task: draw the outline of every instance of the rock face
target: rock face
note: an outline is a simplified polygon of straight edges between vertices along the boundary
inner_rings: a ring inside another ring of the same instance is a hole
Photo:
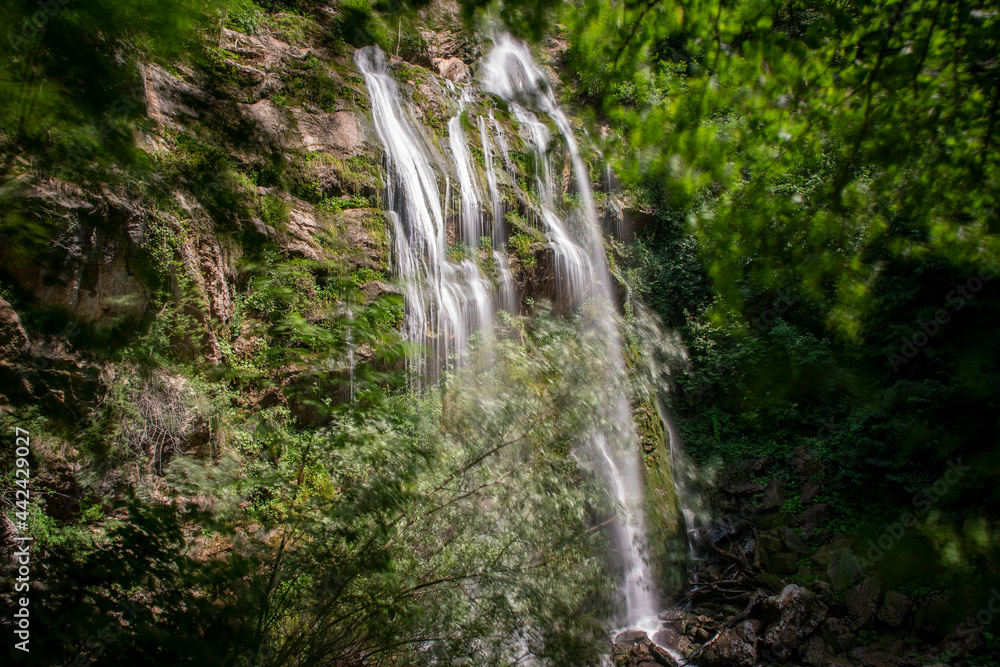
[[[40,303],[64,310],[78,320],[103,325],[122,319],[137,318],[145,311],[149,295],[145,286],[135,273],[131,264],[147,235],[148,220],[138,206],[114,192],[86,193],[76,186],[53,179],[38,184],[26,192],[20,203],[22,213],[46,231],[44,239],[32,231],[16,232],[11,241],[0,246],[0,262],[14,281]],[[18,246],[40,248],[32,254],[18,252]],[[98,224],[102,218],[113,220],[115,225]]]
[[[706,649],[698,659],[698,664],[708,667],[751,667],[756,663],[757,655],[756,644],[757,640],[753,625],[750,621],[744,621],[736,626],[722,633],[717,640]]]
[[[296,107],[293,112],[297,130],[301,137],[301,143],[309,151],[325,150],[344,156],[357,155],[365,139],[364,130],[356,115],[349,111],[340,111],[332,113],[313,113]]]
[[[29,345],[29,340],[21,324],[20,319],[9,303],[0,296],[0,358],[8,359],[18,356],[26,351]]]

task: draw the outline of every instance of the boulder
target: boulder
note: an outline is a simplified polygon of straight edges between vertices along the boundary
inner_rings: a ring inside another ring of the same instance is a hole
[[[469,68],[460,58],[452,58],[442,59],[436,58],[432,61],[440,76],[452,82],[457,83],[468,81],[470,77]]]
[[[877,614],[877,618],[881,621],[891,626],[896,627],[900,626],[913,606],[913,601],[909,598],[899,593],[890,591],[886,593],[884,601]]]
[[[763,472],[774,463],[774,458],[771,454],[763,457],[758,457],[744,456],[742,463],[742,469],[748,473],[759,474]]]
[[[822,490],[821,485],[813,481],[810,481],[803,484],[801,492],[801,500],[803,504],[807,504],[812,503]]]
[[[769,512],[776,511],[782,508],[784,504],[783,487],[783,483],[776,478],[771,481],[765,490],[764,496],[759,507],[760,512]]]
[[[846,590],[861,573],[861,569],[851,549],[843,548],[829,553],[828,557],[827,574],[830,582],[836,590]]]
[[[826,658],[831,652],[830,647],[817,635],[811,635],[803,644],[801,648],[802,659],[806,663],[812,665],[822,665],[826,663]]]
[[[615,639],[612,649],[613,664],[617,667],[678,667],[677,663],[667,651],[654,644],[643,631],[635,630],[629,630],[619,634]]]
[[[875,577],[868,577],[849,592],[845,600],[851,624],[856,630],[871,621],[879,607],[882,596],[881,587]]]
[[[812,549],[808,546],[802,537],[793,530],[787,527],[781,527],[778,532],[784,545],[789,550],[800,555],[807,555],[812,553]]]
[[[812,633],[827,616],[827,607],[810,591],[794,584],[789,584],[777,595],[765,599],[762,603],[765,616],[771,620],[763,637],[764,644],[774,650],[787,646]]]
[[[710,645],[704,651],[698,659],[698,664],[707,667],[751,667],[756,663],[757,657],[756,644],[757,640],[752,623],[748,621],[744,621],[733,628],[726,630]]]

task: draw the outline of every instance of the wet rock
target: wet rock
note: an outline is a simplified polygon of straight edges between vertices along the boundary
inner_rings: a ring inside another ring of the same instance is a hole
[[[853,582],[861,573],[860,567],[852,551],[848,547],[830,552],[827,568],[827,574],[830,582],[836,590],[845,590],[851,586]]]
[[[698,664],[707,667],[752,667],[755,663],[757,658],[756,643],[757,639],[751,621],[745,621],[724,632],[698,657]]]
[[[760,512],[771,512],[776,511],[784,505],[783,484],[779,479],[773,479],[768,485],[765,490],[764,496],[759,507]]]
[[[877,618],[881,621],[895,627],[901,626],[905,618],[913,606],[913,601],[909,598],[899,593],[890,591],[886,595],[883,603],[877,614]]]
[[[618,634],[615,638],[614,643],[616,644],[631,645],[642,641],[648,638],[647,634],[643,631],[639,630],[627,630]]]
[[[813,632],[826,617],[827,608],[816,595],[797,585],[789,584],[777,595],[765,599],[762,604],[765,615],[771,619],[763,638],[765,644],[773,648],[788,645]]]
[[[845,601],[850,618],[851,625],[855,628],[859,628],[871,621],[879,607],[882,596],[881,587],[875,577],[869,577],[849,591]]]
[[[29,346],[29,340],[22,326],[18,315],[7,301],[0,297],[0,358],[10,359],[26,352]]]
[[[812,549],[809,547],[801,536],[793,530],[787,527],[781,527],[778,532],[784,545],[789,550],[797,554],[804,555],[812,554]]]
[[[738,534],[740,527],[743,522],[738,517],[731,515],[727,515],[709,524],[704,530],[703,535],[709,539],[712,544],[717,544],[724,539],[728,537],[734,537]]]

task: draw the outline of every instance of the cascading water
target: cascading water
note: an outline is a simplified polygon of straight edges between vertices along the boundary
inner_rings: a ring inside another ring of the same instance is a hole
[[[375,46],[356,51],[355,59],[371,95],[374,125],[385,150],[388,170],[386,203],[393,230],[396,273],[403,285],[407,316],[404,331],[409,341],[432,348],[434,361],[426,365],[411,359],[413,369],[431,377],[453,356],[460,364],[467,337],[478,328],[490,325],[496,308],[515,310],[514,285],[506,254],[507,232],[503,223],[505,209],[492,159],[496,148],[507,168],[501,173],[512,186],[515,179],[507,138],[496,118],[477,118],[488,195],[484,195],[472,161],[462,112],[470,98],[467,90],[454,90],[459,113],[448,124],[448,145],[457,188],[451,188],[449,174],[435,175],[433,149],[418,125],[410,121],[398,87],[387,70],[384,56]],[[627,379],[615,313],[603,236],[590,187],[590,178],[571,127],[526,45],[502,34],[482,66],[483,87],[505,100],[534,151],[537,214],[554,255],[557,292],[570,309],[586,305],[588,324],[605,349],[599,364],[603,375],[601,408],[593,434],[577,448],[577,454],[600,474],[618,513],[611,530],[621,575],[622,625],[654,625],[658,606],[648,561],[638,440],[626,391]],[[558,213],[548,125],[542,117],[553,123],[567,150],[579,203],[569,216]],[[453,236],[475,251],[492,252],[496,274],[491,282],[474,260],[448,256],[446,220],[453,192],[460,218]],[[446,191],[444,208],[439,187],[444,182]],[[483,248],[483,239],[491,241],[491,249]]]
[[[603,239],[590,186],[590,178],[568,119],[557,104],[544,76],[533,60],[526,45],[502,34],[483,66],[485,87],[506,100],[518,119],[529,128],[542,174],[537,176],[543,220],[558,260],[560,276],[574,304],[580,304],[589,295],[598,312],[589,320],[605,342],[607,360],[605,384],[607,394],[605,424],[611,425],[593,434],[588,444],[593,462],[605,478],[618,510],[618,521],[614,524],[615,539],[624,577],[622,588],[626,624],[639,623],[654,615],[658,609],[646,552],[646,538],[638,443],[625,390],[625,369],[616,321],[612,309],[609,274]],[[568,149],[579,199],[585,238],[580,242],[572,238],[565,224],[555,213],[548,145],[548,129],[524,104],[532,104],[555,123]]]
[[[423,135],[407,118],[398,86],[387,70],[384,53],[375,46],[355,51],[355,61],[365,80],[372,102],[372,112],[376,131],[385,149],[387,169],[386,209],[393,226],[394,260],[397,277],[402,284],[406,307],[404,334],[409,341],[433,350],[432,362],[426,365],[423,353],[412,354],[408,362],[416,378],[426,374],[432,378],[453,357],[459,364],[469,336],[476,326],[487,324],[491,313],[490,294],[492,287],[472,262],[455,263],[448,260],[445,219],[440,200],[438,181],[428,156],[432,150]]]

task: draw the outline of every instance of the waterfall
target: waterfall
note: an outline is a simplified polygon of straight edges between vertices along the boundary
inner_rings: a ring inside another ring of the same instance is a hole
[[[473,161],[462,115],[470,98],[466,89],[453,89],[459,111],[447,124],[451,161],[435,160],[433,150],[421,127],[410,119],[399,88],[387,70],[384,54],[375,46],[358,50],[354,57],[370,92],[375,129],[385,149],[388,173],[386,204],[393,227],[395,272],[403,285],[406,308],[404,334],[409,341],[432,348],[432,363],[410,360],[413,369],[430,377],[452,357],[460,365],[467,337],[478,328],[489,326],[498,307],[515,311],[514,282],[506,257],[507,230],[503,224],[504,207],[493,162],[494,146],[503,158],[511,185],[514,181],[509,144],[497,119],[478,117],[478,132],[485,161],[483,170],[488,193],[484,194]],[[651,621],[659,609],[648,561],[639,444],[626,389],[626,374],[603,235],[590,186],[591,180],[570,124],[525,44],[502,34],[482,65],[483,87],[506,101],[534,153],[537,215],[554,256],[554,276],[558,294],[571,309],[586,305],[588,325],[605,350],[593,363],[602,373],[600,408],[592,434],[576,448],[576,455],[597,472],[614,504],[617,519],[611,523],[612,555],[618,562],[622,615],[615,621],[631,625]],[[579,206],[562,215],[553,168],[550,126],[552,122],[568,153]],[[456,197],[459,220],[453,236],[476,251],[492,252],[497,275],[491,281],[472,258],[448,257],[446,221],[452,197]],[[458,184],[453,189],[448,172],[437,176],[431,165],[447,163]],[[491,240],[492,249],[482,248],[481,239]],[[444,207],[441,202],[440,184],[445,186]]]
[[[404,337],[410,342],[433,350],[429,364],[420,351],[409,354],[408,365],[417,379],[425,374],[432,379],[451,362],[460,365],[468,338],[476,326],[488,324],[491,310],[490,297],[492,286],[471,260],[456,264],[447,258],[446,227],[436,175],[431,166],[430,145],[423,133],[408,119],[397,84],[387,70],[384,52],[375,47],[366,47],[355,52],[355,61],[363,76],[371,98],[375,129],[385,149],[386,169],[386,210],[392,223],[394,266],[397,279],[401,282],[405,301]],[[463,206],[473,204],[463,198]]]
[[[498,37],[495,47],[484,63],[484,86],[506,100],[520,122],[529,128],[538,160],[543,166],[542,175],[538,176],[542,217],[560,265],[561,275],[574,303],[581,303],[586,296],[593,296],[598,312],[590,319],[591,325],[601,336],[606,347],[605,385],[607,389],[605,423],[611,425],[593,434],[588,443],[591,457],[603,476],[617,507],[618,521],[614,523],[615,542],[623,573],[622,591],[625,605],[624,623],[640,623],[659,611],[648,563],[638,440],[624,387],[626,374],[620,339],[612,304],[611,284],[603,238],[590,185],[591,180],[568,119],[559,107],[545,77],[535,63],[526,45],[505,34]],[[572,238],[565,223],[555,214],[547,128],[525,104],[532,104],[555,123],[569,152],[576,188],[581,201],[579,212],[583,218],[585,238],[579,241]]]

